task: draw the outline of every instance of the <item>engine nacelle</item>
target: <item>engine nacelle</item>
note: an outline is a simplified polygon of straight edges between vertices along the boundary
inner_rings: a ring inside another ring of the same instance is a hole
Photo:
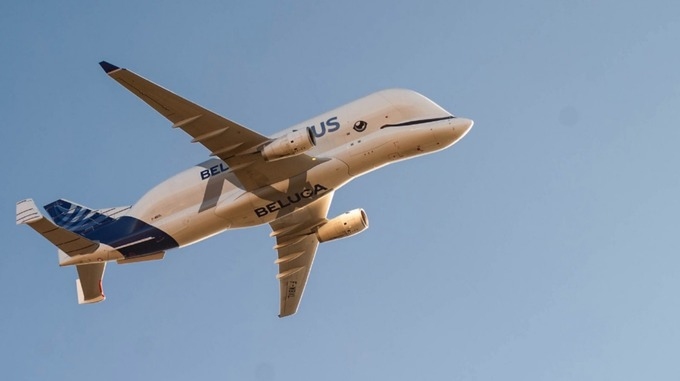
[[[316,145],[315,137],[311,128],[308,127],[304,129],[291,132],[274,140],[263,147],[261,154],[266,161],[273,161],[302,154]]]
[[[367,215],[363,209],[354,209],[332,219],[323,225],[318,229],[316,234],[319,242],[325,242],[340,238],[348,237],[361,232],[369,227]]]

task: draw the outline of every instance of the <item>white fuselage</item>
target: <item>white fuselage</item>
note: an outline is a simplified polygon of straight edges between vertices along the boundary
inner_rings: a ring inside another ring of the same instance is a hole
[[[389,163],[436,151],[452,145],[466,134],[472,124],[471,120],[455,117],[422,95],[408,90],[386,90],[368,96],[294,126],[272,137],[276,138],[292,131],[311,127],[316,137],[316,146],[304,153],[320,161],[313,168],[289,179],[252,191],[242,190],[225,163],[218,159],[211,159],[179,173],[150,190],[130,210],[129,215],[152,225],[169,234],[182,247],[229,229],[240,228],[268,223],[282,216],[282,211],[291,211],[307,205],[341,187],[352,179]]]

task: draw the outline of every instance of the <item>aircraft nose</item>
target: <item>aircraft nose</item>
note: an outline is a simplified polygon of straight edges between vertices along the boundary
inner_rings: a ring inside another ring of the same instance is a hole
[[[438,146],[444,148],[454,144],[466,135],[473,125],[473,121],[469,119],[458,117],[452,117],[454,118],[449,118],[443,123],[432,129]]]
[[[460,139],[467,134],[474,124],[474,120],[463,118],[453,118],[452,123],[453,129],[456,141]]]
[[[455,118],[454,128],[459,129],[465,130],[466,132],[474,125],[474,121],[470,119],[464,118]]]

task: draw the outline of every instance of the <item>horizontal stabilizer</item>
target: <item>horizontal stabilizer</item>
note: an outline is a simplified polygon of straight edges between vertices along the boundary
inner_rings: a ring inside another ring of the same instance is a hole
[[[106,262],[99,262],[99,263],[80,265],[76,266],[79,278],[76,281],[78,300],[78,304],[87,304],[99,302],[105,300],[105,296],[103,292],[102,282],[106,265]]]
[[[70,256],[92,253],[99,247],[99,243],[90,240],[76,233],[56,225],[40,213],[32,199],[28,199],[17,202],[17,224],[26,224],[43,236],[60,250]]]

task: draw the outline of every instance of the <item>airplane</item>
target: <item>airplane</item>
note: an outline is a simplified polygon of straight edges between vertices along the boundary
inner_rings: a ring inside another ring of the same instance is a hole
[[[402,89],[390,89],[377,92],[293,126],[270,137],[265,136],[191,102],[128,70],[103,61],[99,63],[107,75],[140,98],[172,123],[172,128],[181,129],[208,150],[211,158],[184,171],[157,185],[131,206],[93,209],[62,199],[43,206],[50,218],[43,215],[31,198],[19,201],[16,207],[16,223],[28,225],[57,247],[60,266],[75,266],[77,270],[76,290],[79,304],[97,303],[105,299],[102,282],[107,261],[123,264],[163,259],[167,250],[188,246],[227,230],[269,224],[276,244],[280,298],[280,318],[297,312],[319,244],[360,233],[369,226],[366,212],[360,207],[328,220],[327,215],[335,192],[353,179],[388,164],[441,150],[454,144],[466,135],[473,125],[473,120],[454,116],[418,92]]]

